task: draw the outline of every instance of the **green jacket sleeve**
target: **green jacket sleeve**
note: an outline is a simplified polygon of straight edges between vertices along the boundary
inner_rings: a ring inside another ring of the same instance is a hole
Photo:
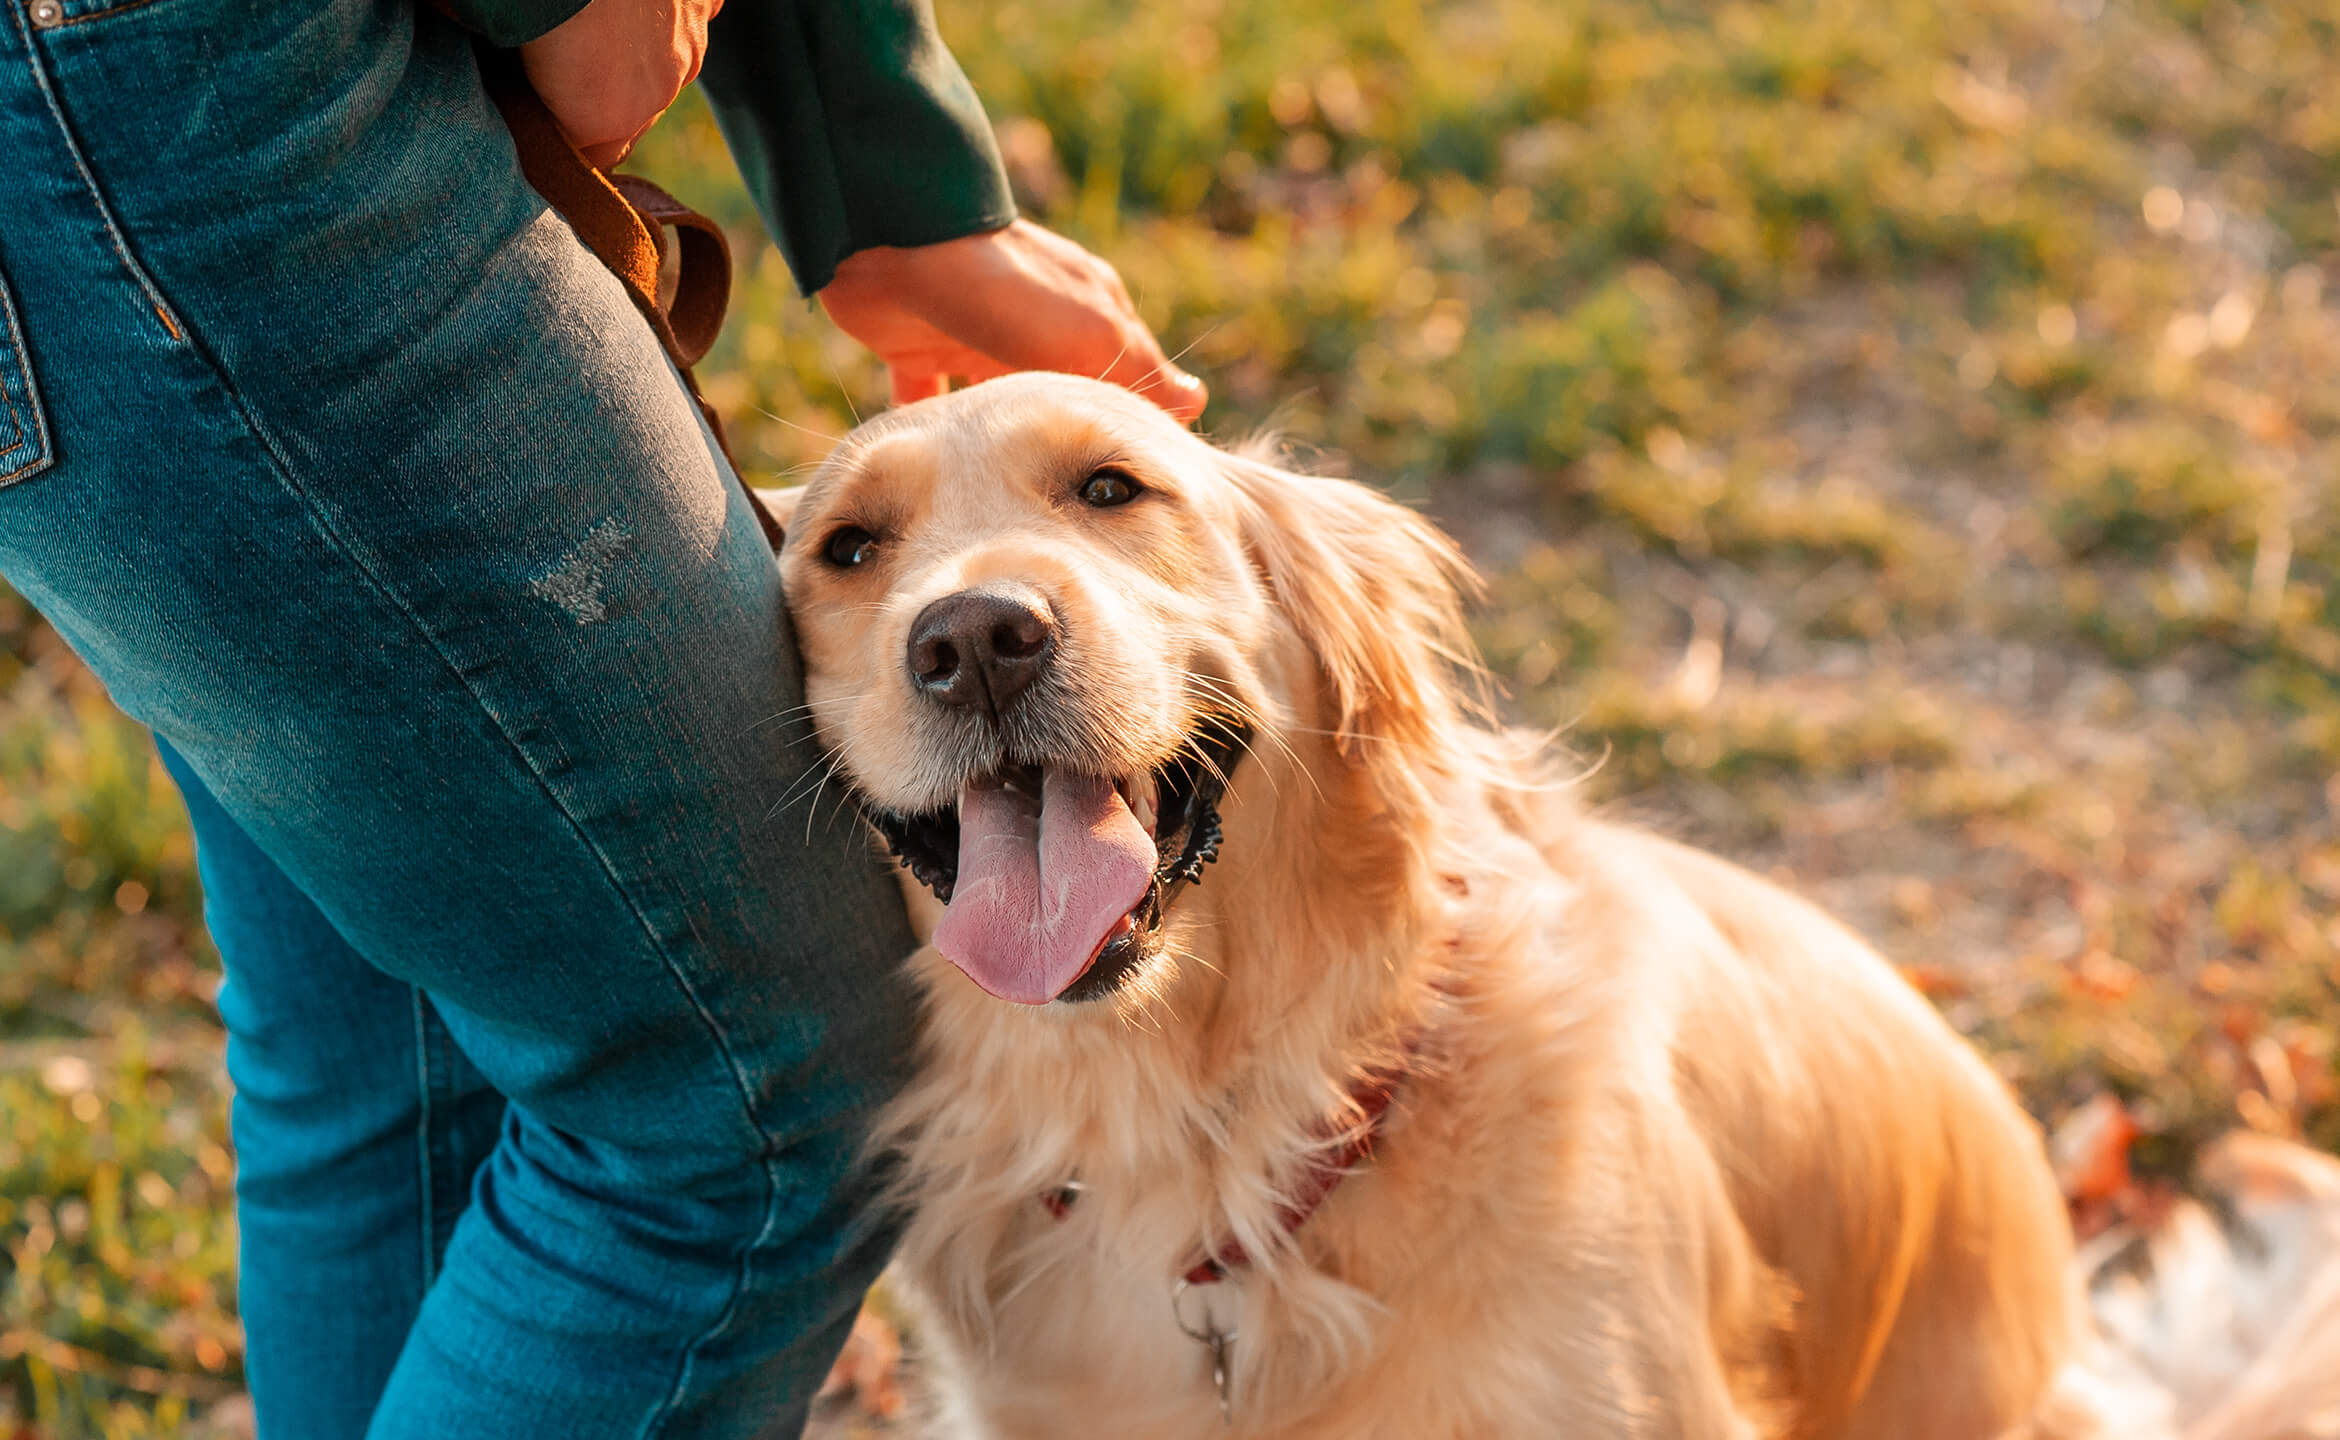
[[[700,81],[743,176],[802,290],[808,295],[827,285],[841,259],[864,248],[928,244],[998,228],[1017,216],[1004,171],[982,104],[936,30],[930,0],[730,0],[713,23]]]
[[[1017,216],[1003,167],[980,101],[936,30],[930,0],[729,0],[712,24],[700,81],[749,189],[802,289],[808,295],[827,285],[841,259],[864,248],[932,243],[999,228]],[[543,34],[581,9],[585,0],[446,0],[445,7],[458,21],[498,46],[515,46]]]
[[[582,9],[588,0],[441,0],[440,8],[460,24],[497,47],[513,48],[546,33]]]

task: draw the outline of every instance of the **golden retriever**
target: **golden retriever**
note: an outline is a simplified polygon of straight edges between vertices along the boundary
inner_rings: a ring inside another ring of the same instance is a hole
[[[949,1430],[996,1437],[1885,1437],[1979,1440],[2028,1426],[2082,1332],[2066,1217],[2035,1129],[1991,1071],[1871,949],[1813,907],[1720,860],[1585,813],[1552,755],[1485,720],[1461,613],[1467,567],[1432,525],[1364,488],[1216,449],[1114,386],[1028,374],[903,408],[857,429],[785,506],[782,564],[819,737],[908,871],[927,944],[910,963],[924,1001],[920,1075],[882,1121],[910,1216],[898,1263]]]

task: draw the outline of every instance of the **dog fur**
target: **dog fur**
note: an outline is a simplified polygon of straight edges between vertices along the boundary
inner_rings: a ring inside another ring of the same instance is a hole
[[[942,805],[1003,746],[919,699],[902,665],[907,626],[936,597],[1006,579],[1046,594],[1065,626],[1042,726],[1049,759],[1114,776],[1162,764],[1208,714],[1240,716],[1258,732],[1226,795],[1224,857],[1169,911],[1161,949],[1115,997],[1027,1009],[988,997],[928,947],[910,962],[925,1003],[918,1076],[882,1123],[910,1214],[897,1265],[952,1433],[1006,1437],[1762,1437],[1980,1440],[2025,1426],[2081,1332],[2067,1223],[2035,1129],[1983,1062],[1864,943],[1804,901],[1713,857],[1594,817],[1571,797],[1563,758],[1485,721],[1460,611],[1468,570],[1433,526],[1363,487],[1215,449],[1117,388],[1063,376],[1017,376],[895,411],[854,432],[788,506],[783,566],[819,736],[869,803],[907,811]],[[1278,1201],[1358,1117],[1351,1086],[1369,1068],[1402,1062],[1421,1037],[1372,1155],[1295,1234],[1279,1224]],[[1233,1331],[1228,1417],[1172,1302],[1177,1276],[1232,1237],[1253,1257],[1226,1282],[1180,1296],[1185,1320]],[[1115,510],[1082,506],[1075,488],[1101,466],[1126,471],[1145,493]],[[823,548],[844,525],[876,537],[870,562],[840,569]],[[1073,1180],[1081,1199],[1059,1220],[1037,1198]]]

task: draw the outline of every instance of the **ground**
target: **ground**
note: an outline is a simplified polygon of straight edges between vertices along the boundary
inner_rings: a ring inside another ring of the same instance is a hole
[[[1027,209],[1111,255],[1159,331],[1215,389],[1206,428],[1229,437],[1271,425],[1328,462],[1424,506],[1463,538],[1490,578],[1479,629],[1513,711],[1584,757],[1588,800],[1722,850],[1817,896],[1886,948],[2052,1123],[2096,1093],[2120,1095],[2143,1123],[2139,1170],[2166,1174],[2201,1136],[2240,1122],[2340,1144],[2340,489],[2340,24],[2312,5],[2214,0],[1783,0],[1775,5],[1523,0],[1222,0],[1136,9],[1089,0],[944,1],[942,23],[991,107]],[[215,983],[182,816],[144,741],[24,606],[0,597],[0,1234],[11,1276],[0,1305],[0,1430],[51,1437],[237,1434],[239,1355]],[[636,166],[726,221],[744,258],[733,324],[703,375],[757,479],[807,463],[884,395],[881,377],[792,293],[694,100],[653,133]]]

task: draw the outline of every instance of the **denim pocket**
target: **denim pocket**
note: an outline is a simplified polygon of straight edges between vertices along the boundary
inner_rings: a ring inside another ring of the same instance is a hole
[[[4,276],[0,276],[0,487],[31,476],[50,465],[52,454],[45,420],[40,405],[13,300]]]

